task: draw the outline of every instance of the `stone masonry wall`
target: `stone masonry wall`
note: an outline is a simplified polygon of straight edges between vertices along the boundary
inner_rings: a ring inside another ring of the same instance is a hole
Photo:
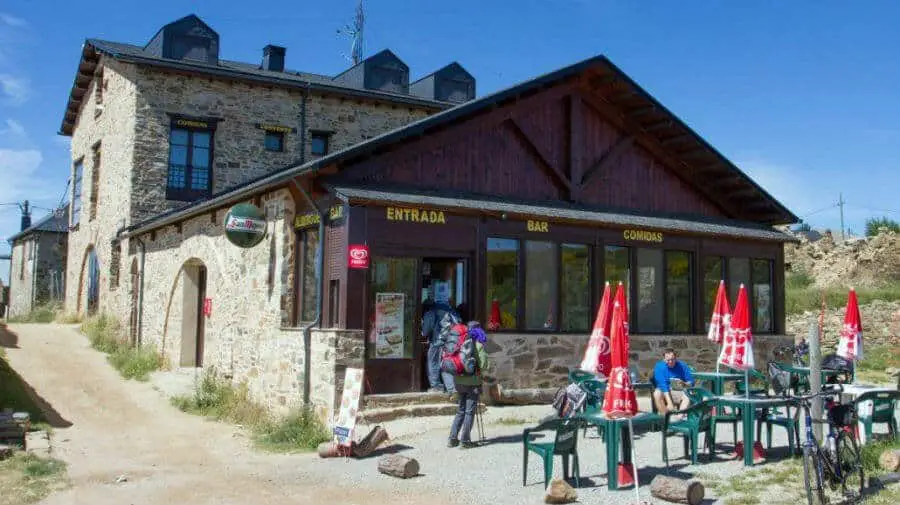
[[[487,375],[490,381],[500,383],[503,387],[512,389],[527,388],[550,388],[566,385],[569,368],[579,366],[590,335],[571,335],[549,336],[505,334],[489,334],[486,347],[491,364]],[[678,357],[699,370],[714,370],[718,351],[715,345],[701,335],[632,335],[630,343],[630,362],[637,365],[642,377],[646,379],[655,363],[661,358],[664,349],[671,347],[677,351]],[[766,361],[773,359],[772,349],[792,342],[792,337],[776,335],[754,335],[754,354],[758,368],[764,367]]]
[[[74,176],[74,165],[79,159],[83,160],[81,208],[79,224],[70,230],[68,240],[65,310],[70,313],[84,312],[86,307],[87,265],[85,261],[89,248],[95,248],[100,268],[100,310],[113,314],[123,314],[123,322],[128,320],[129,300],[126,287],[110,286],[109,278],[112,256],[111,242],[117,230],[127,224],[131,199],[131,176],[134,146],[136,89],[134,85],[135,66],[104,57],[100,61],[103,72],[102,112],[98,112],[95,96],[98,79],[94,79],[86,92],[71,142],[72,164],[69,177]],[[93,147],[100,141],[100,165],[96,196],[92,182],[94,171]],[[91,220],[90,203],[95,196],[97,203],[96,216]],[[126,240],[122,244],[123,251],[128,251],[128,244]]]
[[[27,237],[16,242],[12,247],[10,264],[8,317],[24,316],[32,310],[33,289],[32,266],[32,260],[28,259],[27,250],[35,245],[31,237]]]
[[[161,72],[157,69],[142,67],[137,70],[137,138],[134,173],[134,201],[132,219],[141,220],[186,203],[165,200],[166,179],[168,167],[168,138],[172,113],[198,118],[218,118],[214,135],[213,194],[301,161],[301,149],[305,147],[305,160],[310,160],[310,135],[305,136],[305,146],[301,148],[302,116],[302,90],[226,81]],[[428,115],[426,110],[315,95],[307,101],[306,129],[332,132],[329,149],[333,152]],[[257,127],[258,123],[296,128],[297,132],[285,134],[285,152],[267,151],[264,146],[265,131]]]

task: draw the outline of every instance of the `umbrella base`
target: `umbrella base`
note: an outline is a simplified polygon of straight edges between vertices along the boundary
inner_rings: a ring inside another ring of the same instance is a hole
[[[765,460],[767,454],[760,441],[758,441],[753,443],[753,461],[761,460]],[[738,442],[735,447],[734,452],[735,456],[739,459],[744,457],[744,442]]]
[[[621,488],[635,485],[634,484],[634,467],[632,463],[619,463],[617,467],[617,471],[618,487]]]

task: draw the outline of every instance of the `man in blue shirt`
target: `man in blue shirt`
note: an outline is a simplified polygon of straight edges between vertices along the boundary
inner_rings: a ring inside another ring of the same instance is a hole
[[[688,366],[683,362],[677,359],[677,353],[670,348],[665,350],[663,360],[658,362],[654,367],[653,380],[655,387],[653,398],[659,413],[663,415],[670,410],[676,410],[676,404],[679,411],[689,407],[690,399],[681,391],[673,391],[671,387],[672,380],[676,379],[690,386],[694,385],[694,379]]]

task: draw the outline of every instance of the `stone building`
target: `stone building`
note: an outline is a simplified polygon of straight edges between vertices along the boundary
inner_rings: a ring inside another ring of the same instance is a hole
[[[49,214],[32,225],[29,217],[23,217],[22,231],[8,238],[11,248],[8,311],[8,317],[24,316],[40,305],[61,301],[64,291],[65,270],[67,261],[67,238],[68,209],[62,209]]]
[[[284,166],[321,157],[474,97],[474,80],[458,65],[449,65],[441,72],[441,89],[418,93],[412,91],[409,68],[389,50],[381,51],[336,77],[291,70],[286,66],[286,48],[267,44],[258,63],[229,61],[219,56],[220,35],[193,14],[163,26],[151,39],[138,45],[90,39],[85,41],[59,134],[72,137],[71,208],[66,310],[83,314],[101,311],[120,315],[125,323],[135,311],[132,276],[139,266],[133,264],[137,245],[120,232],[137,222],[210,197],[229,188],[248,184]]]

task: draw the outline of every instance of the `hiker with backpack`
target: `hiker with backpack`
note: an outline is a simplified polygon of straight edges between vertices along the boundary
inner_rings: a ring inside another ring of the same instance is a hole
[[[430,304],[423,316],[422,323],[422,336],[428,339],[427,366],[429,386],[429,392],[436,392],[452,394],[456,392],[452,374],[441,371],[442,354],[450,333],[450,330],[454,324],[459,324],[463,321],[446,300],[437,300]]]
[[[451,349],[443,353],[442,368],[453,374],[458,398],[458,410],[452,423],[448,441],[448,447],[472,448],[477,446],[471,440],[471,433],[482,388],[482,373],[489,365],[487,353],[484,348],[486,341],[486,335],[478,322],[472,321],[468,325],[458,324],[452,328],[451,337],[455,337],[455,343]]]

